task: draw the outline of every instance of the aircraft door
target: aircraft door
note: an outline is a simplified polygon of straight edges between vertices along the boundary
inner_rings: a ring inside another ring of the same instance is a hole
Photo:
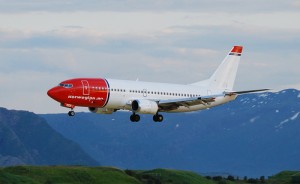
[[[82,80],[81,83],[82,81],[83,89],[83,95],[90,95],[90,91],[89,84],[87,80]]]
[[[143,97],[147,97],[147,89],[143,89]]]

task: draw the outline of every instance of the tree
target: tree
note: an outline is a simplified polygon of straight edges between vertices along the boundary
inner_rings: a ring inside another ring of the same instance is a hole
[[[258,183],[258,179],[250,178],[248,179],[248,183],[255,183],[253,184]]]
[[[211,180],[213,178],[210,176],[205,176],[206,179]]]
[[[227,180],[231,181],[235,181],[234,176],[230,175],[228,175]]]
[[[214,176],[212,179],[215,181],[221,181],[223,179],[222,176]]]
[[[263,176],[260,177],[260,182],[263,183],[265,183],[265,177]]]

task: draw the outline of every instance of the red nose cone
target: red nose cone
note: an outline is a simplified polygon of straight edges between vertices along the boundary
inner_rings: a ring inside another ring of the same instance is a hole
[[[48,91],[47,93],[50,98],[51,96],[51,98],[56,100],[57,98],[58,93],[57,95],[57,89],[55,88],[53,88],[49,90]]]

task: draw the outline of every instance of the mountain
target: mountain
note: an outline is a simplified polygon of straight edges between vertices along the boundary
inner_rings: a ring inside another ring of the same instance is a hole
[[[0,166],[19,165],[29,164],[32,165],[72,165],[76,164],[85,165],[95,165],[99,163],[91,158],[82,150],[78,144],[65,138],[59,133],[57,132],[47,124],[46,120],[35,114],[30,112],[22,111],[8,110],[4,108],[0,108]]]
[[[111,165],[123,168],[137,169],[168,168],[187,170],[204,173],[217,172],[243,176],[268,176],[283,170],[300,170],[300,164],[300,91],[293,89],[289,89],[274,93],[264,93],[243,95],[233,102],[207,110],[190,113],[170,114],[165,114],[165,119],[163,123],[153,123],[151,115],[142,115],[140,123],[131,123],[129,119],[130,113],[118,112],[111,115],[101,115],[89,113],[79,113],[74,117],[70,118],[65,114],[56,114],[42,115],[53,128],[68,138],[80,144],[83,149],[95,159],[105,165]]]

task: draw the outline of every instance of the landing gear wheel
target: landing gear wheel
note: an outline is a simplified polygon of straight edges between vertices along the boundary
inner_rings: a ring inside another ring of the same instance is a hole
[[[70,116],[75,116],[75,112],[73,111],[69,111],[68,114]]]
[[[134,115],[131,115],[130,118],[131,122],[134,122]]]
[[[136,122],[140,121],[140,116],[137,114],[132,114],[130,117],[130,119],[132,122]]]
[[[163,120],[163,116],[161,114],[157,114],[153,116],[153,121],[156,122],[162,122]]]

